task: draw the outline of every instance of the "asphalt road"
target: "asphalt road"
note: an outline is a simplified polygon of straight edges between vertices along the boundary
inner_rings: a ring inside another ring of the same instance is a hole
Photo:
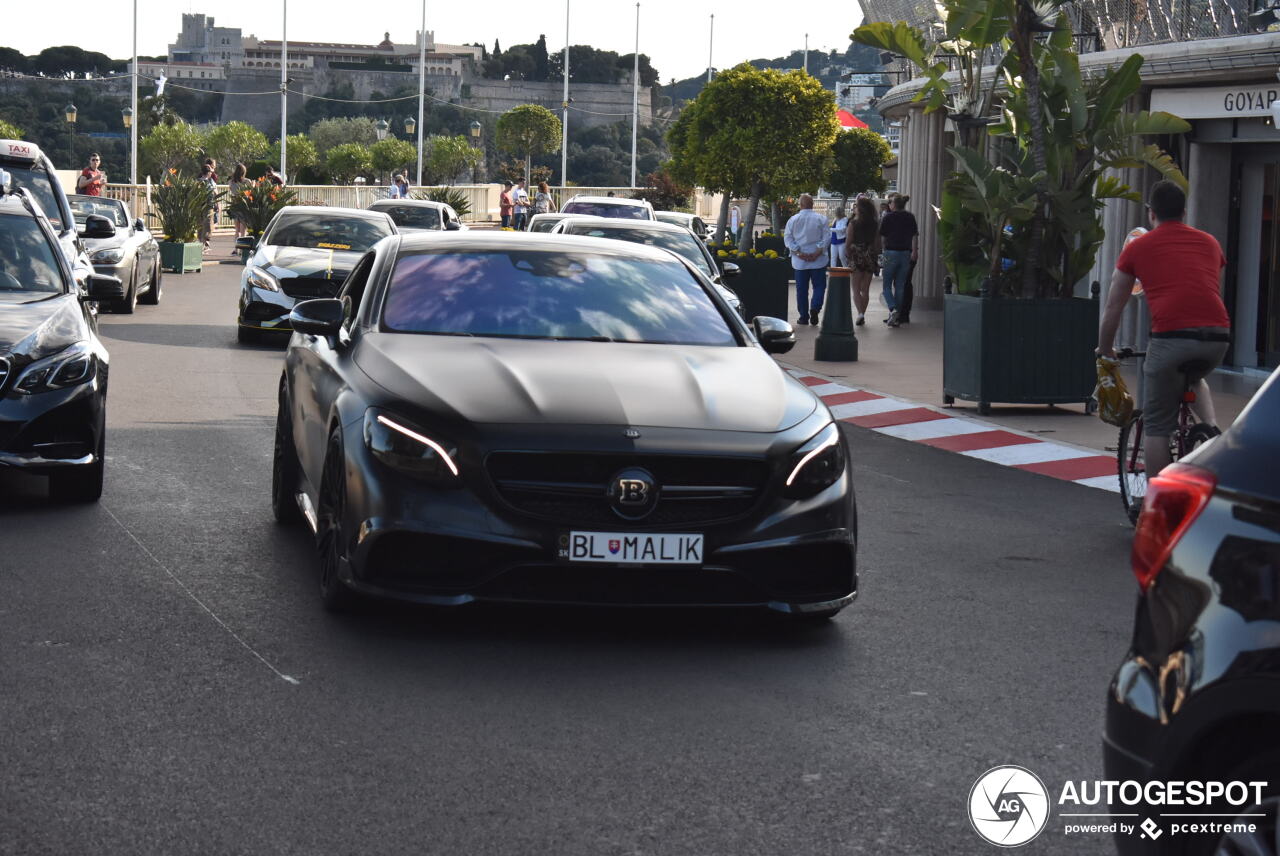
[[[449,613],[389,606],[333,618],[318,603],[315,560],[308,537],[273,524],[267,502],[279,348],[238,346],[233,336],[238,266],[220,265],[196,275],[167,275],[162,305],[101,319],[111,356],[107,488],[100,505],[61,508],[45,501],[43,481],[0,475],[0,852],[16,854],[302,854],[357,853],[576,854],[933,854],[998,852],[970,830],[965,808],[973,780],[991,766],[1016,762],[1037,772],[1054,793],[1064,780],[1102,777],[1099,740],[1106,683],[1126,646],[1134,598],[1126,557],[1130,536],[1116,496],[851,428],[859,485],[861,598],[829,627],[805,630],[756,620],[689,614],[478,608]],[[1025,854],[1110,853],[1108,838],[1066,838],[1053,823]]]

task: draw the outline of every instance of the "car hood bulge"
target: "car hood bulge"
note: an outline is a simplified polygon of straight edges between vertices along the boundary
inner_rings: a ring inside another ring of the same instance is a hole
[[[76,297],[72,295],[50,295],[25,294],[4,296],[0,301],[0,354],[13,352],[37,360],[89,336]]]
[[[354,356],[361,369],[396,397],[446,417],[475,423],[625,425],[773,433],[791,427],[815,411],[814,395],[782,372],[767,354],[755,347],[713,347],[479,338],[382,333],[364,335]]]
[[[267,246],[263,248],[262,258],[257,261],[277,278],[325,276],[342,278],[354,268],[363,253],[323,249]]]
[[[92,253],[99,250],[123,248],[127,242],[127,235],[118,234],[110,238],[80,238],[87,252]]]

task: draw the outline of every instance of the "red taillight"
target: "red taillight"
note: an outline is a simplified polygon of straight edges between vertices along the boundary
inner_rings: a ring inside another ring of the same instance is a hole
[[[1167,561],[1175,545],[1206,505],[1216,486],[1216,477],[1209,471],[1188,465],[1175,463],[1162,470],[1159,475],[1149,481],[1134,539],[1131,558],[1133,571],[1143,592],[1148,589]]]

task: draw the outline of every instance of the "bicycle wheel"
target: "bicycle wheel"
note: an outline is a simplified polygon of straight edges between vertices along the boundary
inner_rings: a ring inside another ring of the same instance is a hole
[[[1143,423],[1141,411],[1135,411],[1133,418],[1120,430],[1117,452],[1117,460],[1121,499],[1131,523],[1136,524],[1147,489],[1147,482],[1143,444]]]
[[[1186,430],[1185,434],[1180,439],[1178,453],[1175,457],[1175,460],[1188,454],[1195,449],[1208,442],[1222,432],[1207,423],[1197,423]]]

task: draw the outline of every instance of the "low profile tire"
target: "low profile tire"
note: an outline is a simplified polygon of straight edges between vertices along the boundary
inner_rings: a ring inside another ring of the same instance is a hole
[[[1262,813],[1263,817],[1218,818],[1225,823],[1253,823],[1256,827],[1255,833],[1233,832],[1220,835],[1187,835],[1182,850],[1176,851],[1180,856],[1280,856],[1280,755],[1273,751],[1264,751],[1261,757],[1244,763],[1228,773],[1211,777],[1223,781],[1266,781],[1269,785],[1263,790],[1261,802],[1240,810],[1241,815]]]
[[[340,578],[340,565],[346,558],[348,539],[345,529],[346,499],[345,457],[340,429],[335,427],[330,437],[325,458],[320,490],[316,542],[320,557],[321,570],[319,588],[322,603],[326,610],[338,613],[350,611],[357,604],[357,596]]]
[[[105,429],[99,439],[95,461],[92,465],[54,473],[49,476],[49,495],[54,501],[66,503],[84,503],[99,501],[103,490],[105,463]]]
[[[161,268],[158,258],[154,263],[149,282],[149,286],[147,291],[143,296],[139,298],[139,302],[148,305],[155,305],[159,304],[162,294],[162,275]]]
[[[116,312],[122,314],[133,314],[136,308],[138,301],[137,287],[138,283],[136,264],[131,278],[128,290],[124,298],[119,301],[114,308]]]
[[[299,482],[299,467],[292,434],[291,419],[282,388],[279,402],[274,444],[271,498],[273,514],[277,522],[283,525],[295,525],[303,519],[297,503],[296,493]]]

